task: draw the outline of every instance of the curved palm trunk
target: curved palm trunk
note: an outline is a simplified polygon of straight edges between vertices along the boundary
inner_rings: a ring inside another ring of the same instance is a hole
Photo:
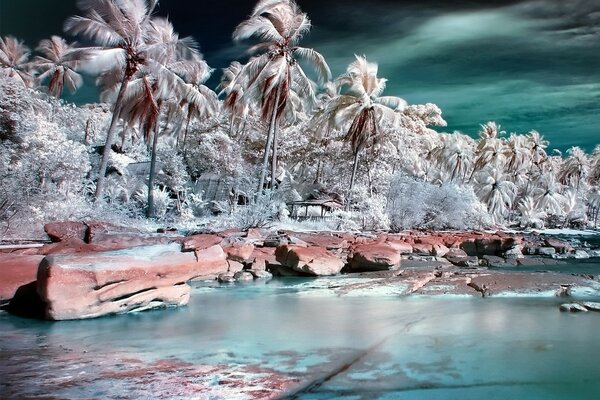
[[[264,186],[264,183],[267,172],[268,158],[272,143],[275,130],[276,130],[278,105],[280,100],[281,94],[281,86],[278,86],[276,97],[275,106],[272,113],[271,118],[267,140],[264,153],[263,160],[257,193],[257,197],[261,194]]]
[[[276,122],[273,131],[273,147],[272,152],[273,150],[271,165],[271,189],[274,190],[277,183],[276,178],[277,161],[278,139],[278,125]]]
[[[354,155],[353,171],[352,172],[350,184],[349,189],[349,195],[348,200],[346,206],[346,211],[349,211],[350,209],[352,198],[352,192],[355,181],[358,166],[359,160],[359,151],[356,151]]]
[[[186,125],[184,132],[183,141],[181,148],[181,149],[183,153],[183,158],[186,159],[187,154],[187,150],[186,145],[187,141],[188,131],[191,119],[191,114],[188,114]]]
[[[130,80],[131,79],[126,76],[122,83],[114,106],[111,122],[108,130],[107,137],[104,147],[95,194],[95,201],[102,197],[104,189],[107,168],[110,157],[111,147],[114,141],[117,123],[119,119],[119,113],[124,95]]]

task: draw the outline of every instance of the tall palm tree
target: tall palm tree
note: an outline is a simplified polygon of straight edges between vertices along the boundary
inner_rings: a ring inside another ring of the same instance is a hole
[[[470,164],[471,166],[473,155],[473,144],[466,135],[456,132],[453,134],[447,134],[442,136],[442,141],[443,145],[434,151],[434,156],[436,156],[438,164],[443,167],[448,171],[450,178],[450,183],[457,179],[465,180]]]
[[[5,76],[13,78],[19,81],[27,87],[30,87],[33,81],[32,75],[30,74],[28,61],[31,53],[29,48],[21,41],[12,36],[8,36],[4,37],[0,37],[0,76]]]
[[[54,97],[61,98],[65,86],[72,94],[83,85],[83,81],[81,76],[77,71],[81,61],[77,58],[73,59],[69,54],[75,49],[62,38],[57,36],[53,36],[49,39],[45,39],[41,41],[36,49],[41,54],[34,58],[33,62],[38,74],[38,82],[48,81],[48,93]]]
[[[308,78],[298,62],[299,59],[309,62],[314,68],[320,80],[324,82],[331,78],[330,70],[323,56],[315,50],[298,46],[301,39],[312,28],[308,17],[293,0],[260,0],[247,20],[238,25],[233,34],[234,41],[239,41],[252,38],[258,39],[259,43],[249,48],[248,52],[257,55],[250,59],[236,79],[233,88],[239,82],[243,82],[245,89],[241,101],[248,104],[259,103],[263,120],[269,123],[269,127],[259,182],[258,193],[262,191],[267,171],[269,151],[272,145],[271,172],[272,185],[274,185],[277,160],[278,137],[277,133],[279,121],[290,106],[295,92],[299,97],[313,101],[315,96],[313,82]]]
[[[224,68],[220,83],[217,89],[219,92],[219,96],[226,93],[226,98],[222,106],[229,111],[231,115],[230,126],[230,135],[234,136],[235,121],[244,120],[250,111],[250,107],[248,104],[244,104],[241,100],[243,96],[247,82],[244,81],[246,77],[242,75],[243,67],[241,63],[234,61],[226,68]]]
[[[543,171],[537,180],[533,191],[533,195],[537,208],[550,214],[560,216],[563,212],[563,206],[566,200],[562,193],[562,186],[556,179],[555,174],[551,171]]]
[[[377,77],[378,67],[376,63],[368,62],[364,56],[355,56],[356,60],[347,67],[346,73],[337,78],[336,82],[341,89],[347,88],[343,93],[336,95],[327,102],[322,110],[315,115],[313,122],[316,131],[326,135],[335,130],[341,130],[345,132],[344,140],[350,144],[353,155],[353,166],[349,189],[350,194],[354,186],[360,155],[363,150],[381,143],[383,136],[381,127],[384,123],[395,120],[403,109],[407,106],[407,102],[399,97],[382,95],[386,85],[386,79]]]
[[[112,119],[108,130],[98,177],[95,196],[97,200],[103,193],[106,172],[110,158],[111,148],[113,144],[121,107],[128,85],[140,67],[148,63],[147,45],[145,41],[149,28],[151,16],[157,4],[157,0],[79,0],[78,5],[84,15],[70,17],[65,23],[65,31],[75,35],[79,34],[95,43],[96,47],[83,48],[83,51],[95,56],[102,55],[102,60],[108,62],[107,69],[112,70],[118,87],[118,93],[114,103]]]

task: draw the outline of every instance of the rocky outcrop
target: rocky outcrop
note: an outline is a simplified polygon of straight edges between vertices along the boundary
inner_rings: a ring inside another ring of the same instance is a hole
[[[301,273],[316,276],[325,276],[338,274],[344,266],[344,262],[336,255],[320,247],[303,247],[287,245],[282,245],[276,248],[275,256],[278,262],[292,270]]]
[[[223,253],[220,248],[220,256],[214,248],[209,248],[198,254],[193,252],[181,252],[179,244],[140,247],[124,250],[83,254],[52,255],[45,258],[40,265],[37,278],[38,293],[46,305],[46,317],[55,320],[90,318],[111,314],[116,314],[172,306],[180,306],[188,303],[191,288],[186,282],[193,278],[217,273],[227,269]],[[216,263],[216,258],[222,260],[221,264]]]
[[[39,255],[24,255],[0,254],[0,304],[12,299],[19,288],[36,281],[37,277],[38,266],[44,257]]]

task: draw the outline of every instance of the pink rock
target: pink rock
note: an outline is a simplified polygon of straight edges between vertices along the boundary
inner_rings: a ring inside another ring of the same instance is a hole
[[[91,318],[109,314],[116,314],[168,306],[180,306],[188,303],[191,288],[186,282],[192,278],[204,275],[213,267],[212,263],[197,257],[193,252],[182,253],[179,244],[149,246],[117,251],[77,254],[52,255],[45,258],[40,265],[37,278],[38,292],[40,296],[46,303],[46,318],[57,320]],[[219,272],[225,271],[227,267],[221,250],[223,265]]]
[[[264,248],[255,248],[250,258],[252,265],[252,269],[265,270],[269,264],[274,264],[276,261],[275,252],[275,248],[266,247]]]
[[[444,257],[449,251],[448,247],[447,247],[443,244],[439,243],[441,244],[437,244],[433,245],[433,247],[432,251],[434,256],[439,257]]]
[[[136,235],[142,235],[145,233],[135,228],[126,226],[114,224],[102,221],[90,221],[85,223],[87,226],[87,230],[86,234],[85,241],[89,243],[93,242],[97,235],[102,234],[107,234]]]
[[[84,241],[86,234],[87,230],[87,226],[83,222],[73,221],[64,221],[62,222],[57,222],[49,223],[44,225],[44,229],[47,234],[53,242],[58,242],[63,241],[70,238],[76,238]]]
[[[39,255],[24,255],[0,254],[0,303],[11,299],[19,287],[24,286],[36,280],[37,276],[38,266],[44,257]]]
[[[251,243],[237,242],[224,247],[223,249],[227,255],[228,259],[240,262],[244,262],[250,259],[254,250],[255,246]]]
[[[388,244],[370,243],[372,244],[366,244],[358,245],[354,248],[352,256],[349,261],[351,269],[354,271],[373,271],[390,270],[399,268],[401,260],[401,254],[393,247]]]
[[[179,239],[181,240],[182,246],[183,251],[189,251],[200,250],[208,248],[221,243],[223,240],[221,236],[210,234],[199,234]]]
[[[320,247],[328,250],[332,250],[347,249],[349,246],[348,242],[345,238],[337,236],[330,234],[309,234],[295,233],[294,235],[308,244],[308,245]]]
[[[386,243],[388,245],[395,249],[395,250],[401,254],[411,254],[413,251],[413,246],[410,244],[405,242],[397,241],[393,241],[389,239]]]
[[[276,260],[283,265],[301,273],[318,276],[338,274],[344,266],[344,262],[337,256],[320,247],[303,247],[287,245],[282,245],[277,247],[275,254]]]
[[[416,243],[412,246],[413,248],[413,252],[419,255],[424,255],[426,256],[433,255],[433,245],[425,243]]]

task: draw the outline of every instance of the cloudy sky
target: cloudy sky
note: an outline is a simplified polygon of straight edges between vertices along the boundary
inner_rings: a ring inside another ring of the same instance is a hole
[[[577,144],[590,151],[600,140],[600,0],[480,0],[458,1],[424,0],[403,1],[385,0],[297,0],[311,18],[315,28],[304,44],[324,53],[335,75],[341,73],[355,54],[363,54],[380,65],[380,75],[389,79],[387,94],[402,96],[411,103],[433,102],[440,106],[448,123],[447,131],[459,130],[475,136],[479,125],[489,120],[498,121],[507,132],[526,132],[535,128],[551,141],[551,147],[563,150]],[[254,0],[161,0],[160,14],[169,15],[180,34],[194,36],[200,43],[205,57],[211,66],[221,69],[234,59],[243,59],[243,47],[237,47],[231,42],[230,35],[235,26],[248,15],[254,4]],[[43,37],[60,33],[63,20],[75,11],[74,0],[0,0],[0,33],[17,35],[32,46]]]

